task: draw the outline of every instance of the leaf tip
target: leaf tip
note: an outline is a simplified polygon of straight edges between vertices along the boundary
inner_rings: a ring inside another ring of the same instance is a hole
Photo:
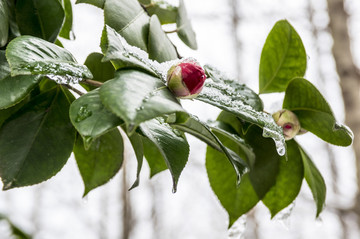
[[[3,189],[1,190],[6,191],[15,187],[17,186],[14,185],[14,181],[6,182],[5,180],[3,187]]]
[[[136,179],[132,186],[127,190],[130,191],[139,186],[139,179]]]

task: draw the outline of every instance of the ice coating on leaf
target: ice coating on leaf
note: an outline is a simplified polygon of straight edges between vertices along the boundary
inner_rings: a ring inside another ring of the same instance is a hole
[[[66,62],[68,63],[60,62],[62,63],[54,62],[49,63],[47,62],[37,62],[33,63],[30,63],[26,65],[22,65],[18,70],[27,71],[34,75],[38,74],[47,76],[50,79],[54,81],[59,84],[67,84],[71,83],[73,84],[77,84],[84,79],[92,78],[91,72],[84,66],[74,63]]]
[[[246,215],[242,215],[241,217],[237,219],[235,223],[232,225],[228,231],[228,238],[226,239],[239,239],[243,238],[243,236],[246,230],[246,223],[247,217]]]
[[[290,217],[295,206],[295,202],[292,202],[289,206],[285,208],[277,214],[274,218],[277,221],[287,229],[289,230],[290,228]]]
[[[253,107],[245,103],[246,97],[236,92],[231,86],[220,81],[214,82],[211,78],[205,82],[204,87],[202,91],[197,98],[197,99],[213,105],[218,107],[222,109],[233,113],[242,119],[251,123],[258,125],[263,128],[263,137],[269,137],[273,139],[278,153],[281,156],[285,155],[286,151],[285,140],[282,132],[282,128],[276,124],[271,115],[267,113],[260,111],[255,110]]]
[[[119,39],[122,46],[121,53],[123,56],[128,57],[132,56],[148,67],[165,83],[168,69],[173,65],[179,62],[179,60],[174,60],[162,63],[160,63],[155,60],[153,60],[149,59],[148,53],[137,47],[129,44],[128,43],[124,37],[123,37],[113,29],[111,27],[107,26],[106,30],[109,31]]]
[[[48,76],[48,78],[60,83],[60,84],[77,83],[83,79],[89,79],[93,78],[92,74],[86,66],[78,64],[72,54],[65,49],[39,38],[31,36],[20,36],[10,42],[6,50],[6,57],[9,63],[11,70],[11,76],[22,75],[39,75]]]

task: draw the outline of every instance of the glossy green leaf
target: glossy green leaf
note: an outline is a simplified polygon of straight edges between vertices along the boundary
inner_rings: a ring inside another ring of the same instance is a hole
[[[274,143],[271,139],[265,138],[262,135],[262,131],[258,126],[252,125],[248,130],[245,136],[245,140],[252,148],[255,155],[255,162],[252,164],[250,164],[250,172],[249,174],[252,185],[257,194],[259,199],[262,199],[265,195],[275,183],[279,170],[279,165],[281,160],[286,160],[285,157],[280,157],[277,152]]]
[[[302,41],[300,37],[293,27],[285,20],[281,20],[276,23],[267,38],[262,51],[261,56],[259,70],[259,93],[284,92],[289,81],[296,77],[303,77],[306,71],[307,59],[306,53]]]
[[[243,120],[257,125],[263,128],[263,137],[270,137],[274,139],[277,148],[280,155],[285,155],[285,140],[283,134],[282,128],[276,124],[271,115],[262,111],[256,110],[245,102],[250,99],[241,93],[242,89],[240,85],[238,89],[234,89],[229,82],[217,82],[207,79],[201,92],[196,99],[215,106],[231,113]],[[248,91],[243,87],[243,91],[247,92]]]
[[[275,184],[269,191],[262,200],[262,201],[267,207],[270,211],[273,218],[278,212],[290,205],[295,199],[299,193],[302,183],[304,176],[304,168],[301,153],[299,149],[298,144],[293,140],[289,140],[291,141],[287,141],[287,160],[283,159],[280,160],[279,168],[279,172],[276,178]]]
[[[125,70],[123,71],[116,71],[114,79],[106,82],[100,87],[100,96],[104,105],[119,117],[125,121],[128,132],[132,133],[139,124],[147,120],[166,114],[182,111],[184,110],[175,97],[164,84],[160,79],[139,71],[133,70]]]
[[[164,159],[166,164],[170,171],[172,177],[173,183],[173,192],[176,192],[177,188],[178,180],[182,171],[186,164],[188,159],[189,151],[189,146],[185,137],[181,132],[176,130],[172,128],[169,124],[162,122],[162,118],[157,118],[142,123],[140,126],[142,133],[157,147]]]
[[[25,98],[36,85],[42,77],[37,75],[33,76],[25,75],[21,76],[21,75],[13,77],[9,75],[8,77],[1,79],[0,80],[0,109],[8,108],[18,103]]]
[[[6,56],[11,68],[11,76],[20,75],[34,75],[38,74],[45,75],[49,78],[58,82],[59,83],[76,83],[84,78],[89,80],[93,76],[86,66],[78,64],[70,52],[56,45],[36,37],[28,36],[21,36],[10,42],[6,51]]]
[[[16,18],[19,29],[22,35],[30,35],[41,38],[48,41],[53,42],[55,41],[59,33],[63,23],[65,15],[64,10],[59,0],[16,0]]]
[[[186,45],[192,49],[196,50],[198,46],[197,47],[196,37],[195,33],[193,29],[190,21],[188,17],[184,2],[185,1],[181,0],[179,2],[178,13],[176,21],[177,29],[177,33],[179,37]]]
[[[0,51],[0,72],[1,70],[0,77],[0,109],[8,108],[18,103],[28,95],[33,88],[34,88],[41,78],[40,76],[20,76],[10,77],[10,69],[9,65],[6,60],[4,51]]]
[[[102,35],[101,42],[101,48],[104,55],[103,61],[111,61],[117,71],[122,68],[137,68],[148,72],[156,76],[154,72],[144,60],[147,61],[149,55],[145,52],[142,53],[146,56],[134,54],[135,50],[139,51],[140,49],[133,50],[134,47],[129,45],[124,38],[120,35],[113,29],[105,24]]]
[[[137,168],[136,179],[133,184],[129,190],[131,190],[138,186],[140,181],[140,174],[143,162],[144,152],[144,150],[142,138],[139,134],[135,133],[128,137],[131,143],[135,153],[137,161]]]
[[[227,125],[231,126],[231,127],[236,133],[242,137],[243,137],[243,128],[244,126],[236,115],[232,113],[226,111],[222,111],[217,118],[217,122],[224,123]]]
[[[244,158],[249,165],[253,164],[255,159],[255,155],[250,145],[247,144],[244,139],[240,137],[232,126],[220,121],[215,121],[210,124],[211,129],[214,133],[218,135],[219,134],[230,140],[231,140],[239,146],[242,153],[240,156]]]
[[[302,158],[304,167],[305,179],[313,195],[314,200],[317,208],[316,217],[318,217],[322,211],[324,207],[326,196],[326,185],[324,180],[320,172],[310,158],[303,149],[299,146],[299,148]]]
[[[115,70],[113,65],[109,61],[103,62],[102,60],[104,56],[103,54],[95,52],[89,54],[85,61],[84,65],[86,65],[90,71],[91,71],[93,76],[93,80],[101,82],[104,82],[113,78],[114,78],[114,76]],[[82,85],[85,89],[90,90],[92,90],[96,88],[96,87],[89,85],[82,84],[84,85]]]
[[[351,145],[353,138],[353,134],[349,128],[336,122],[334,115],[328,103],[314,85],[313,85],[308,81],[302,78],[296,78],[290,82],[286,90],[285,98],[283,104],[283,108],[293,111],[297,116],[300,122],[302,128],[306,129],[325,141],[332,144],[342,146],[347,146]]]
[[[85,186],[84,197],[93,189],[102,185],[106,183],[117,174],[121,167],[123,162],[124,156],[124,149],[123,140],[121,135],[118,129],[113,129],[95,140],[90,148],[86,150],[83,145],[82,139],[79,136],[74,148],[74,155]]]
[[[20,36],[20,31],[18,25],[16,21],[15,8],[15,1],[7,1],[9,12],[8,11],[9,17],[9,30],[10,30],[9,34],[9,38],[8,40],[12,39],[16,37]]]
[[[137,0],[106,0],[104,8],[105,23],[114,29],[127,40],[127,42],[131,45],[138,47],[143,50],[147,51],[147,47],[149,28],[149,17],[143,9]]]
[[[176,19],[178,14],[178,8],[172,5],[165,1],[159,0],[157,1],[139,1],[143,4],[146,4],[143,6],[147,8],[146,9],[150,16],[155,15],[159,18],[161,24],[167,24],[176,23]]]
[[[76,0],[76,4],[83,3],[85,3],[90,4],[103,9],[105,4],[105,0]]]
[[[211,131],[210,126],[205,123],[201,121],[196,117],[191,115],[183,114],[177,114],[176,122],[172,123],[171,126],[182,131],[189,133],[208,144],[210,146],[219,151],[224,153],[234,167],[237,177],[238,182],[243,175],[248,169],[247,163],[233,151],[225,147],[215,134]],[[242,147],[246,148],[245,142],[242,139],[233,137],[232,140]],[[241,154],[243,156],[247,157],[247,155]]]
[[[29,101],[30,97],[26,97],[24,100],[17,104],[11,107],[4,109],[0,110],[0,129],[2,125],[11,115],[12,115],[20,109],[23,105]]]
[[[59,86],[41,94],[34,98],[6,121],[0,130],[0,173],[4,186],[4,190],[39,183],[48,179],[55,175],[64,166],[72,151],[75,138],[75,131],[70,121],[68,114],[71,99]]]
[[[227,212],[229,216],[229,227],[242,215],[246,213],[256,205],[259,200],[257,195],[252,186],[248,173],[243,176],[239,185],[237,185],[237,179],[232,166],[224,154],[210,147],[207,147],[206,158],[206,167],[209,180],[212,189]],[[241,153],[238,146],[235,143],[228,139],[224,138],[222,141],[225,145],[237,153]]]
[[[214,87],[218,86],[220,91],[221,89],[225,93],[227,92],[234,95],[233,100],[236,100],[236,98],[240,98],[245,104],[249,105],[253,108],[258,111],[263,111],[263,103],[261,99],[258,94],[257,94],[252,90],[244,84],[240,84],[237,80],[231,79],[224,73],[212,66],[208,65],[204,65],[204,69],[206,73],[214,82],[219,84],[214,84]]]
[[[5,51],[1,50],[0,51],[0,79],[2,79],[6,77],[10,74],[10,70],[9,65],[6,58],[5,53]]]
[[[165,162],[164,158],[157,147],[152,141],[145,137],[142,137],[143,146],[144,150],[144,155],[148,164],[150,168],[150,177],[152,177],[157,174],[163,171],[168,169],[168,168]]]
[[[122,120],[105,108],[101,101],[98,88],[80,97],[73,102],[70,107],[69,112],[70,118],[72,123],[83,139],[85,148],[88,149],[94,140],[105,133],[121,124]]]
[[[163,62],[173,60],[178,58],[176,50],[174,46],[162,29],[161,25],[157,16],[153,15],[150,19],[149,33],[148,42],[148,48],[149,58],[155,60],[159,62]]]
[[[73,30],[72,32],[73,24],[73,14],[71,2],[70,0],[62,0],[65,12],[65,20],[63,24],[62,28],[59,34],[59,36],[70,40],[75,40],[75,36]]]
[[[5,46],[8,41],[9,23],[9,12],[10,10],[8,9],[7,0],[0,0],[0,47]]]

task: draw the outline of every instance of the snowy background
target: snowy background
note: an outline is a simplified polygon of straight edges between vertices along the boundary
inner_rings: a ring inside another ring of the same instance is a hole
[[[174,35],[170,35],[181,55],[197,58],[201,64],[211,64],[258,92],[258,70],[261,51],[267,35],[277,20],[286,19],[292,24],[302,38],[308,57],[308,67],[306,78],[318,87],[332,107],[338,121],[343,122],[344,111],[339,82],[331,52],[332,39],[327,29],[328,19],[326,0],[300,0],[296,1],[276,0],[237,1],[237,13],[239,17],[239,24],[235,29],[232,22],[234,9],[231,0],[184,0],[196,33],[199,48],[196,52],[188,48]],[[136,161],[131,147],[126,147],[126,176],[122,171],[105,186],[96,189],[83,199],[83,184],[73,156],[61,172],[47,182],[35,186],[0,192],[0,212],[7,215],[19,226],[39,239],[121,239],[123,231],[123,199],[124,177],[126,177],[125,185],[128,189],[135,179]],[[129,223],[132,227],[130,239],[216,239],[229,238],[227,214],[211,190],[205,168],[205,144],[190,136],[191,153],[189,161],[180,178],[177,194],[172,194],[172,182],[169,172],[160,173],[150,180],[148,165],[144,163],[139,187],[127,193],[131,216]],[[355,158],[350,148],[328,147],[321,140],[310,134],[298,137],[298,140],[310,154],[323,175],[327,184],[327,206],[320,219],[315,219],[316,208],[310,192],[304,180],[300,196],[290,208],[271,221],[270,214],[260,202],[247,217],[240,218],[236,229],[243,231],[236,238],[287,238],[320,238],[335,239],[342,238],[343,228],[341,219],[332,211],[331,207],[345,207],[351,205],[356,191],[354,164]],[[71,51],[79,62],[84,62],[88,54],[95,51],[100,52],[99,44],[103,23],[103,10],[86,4],[73,5],[75,41],[61,40],[66,48]],[[360,1],[347,1],[347,9],[350,16],[349,26],[353,45],[353,55],[358,64],[360,60]],[[183,101],[184,107],[199,116],[202,120],[215,119],[220,111],[212,107],[197,101]],[[267,111],[272,112],[281,108],[283,94],[269,94],[262,96]],[[360,238],[356,222],[347,216],[346,221],[351,230],[350,238]],[[8,239],[8,229],[4,223],[0,224],[0,239]],[[335,161],[337,177],[334,183],[334,172],[329,163],[332,157]],[[314,38],[313,31],[315,26],[320,34]],[[309,9],[313,9],[313,23],[311,22]],[[167,29],[176,28],[170,25]],[[177,4],[176,0],[170,2]]]

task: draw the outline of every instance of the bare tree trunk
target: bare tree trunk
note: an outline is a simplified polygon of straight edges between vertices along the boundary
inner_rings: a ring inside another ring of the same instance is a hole
[[[231,13],[231,18],[232,22],[231,26],[232,32],[233,32],[232,37],[234,44],[235,58],[235,62],[236,76],[238,80],[240,79],[241,71],[241,61],[240,56],[241,46],[241,42],[238,36],[238,29],[240,22],[241,18],[238,12],[239,2],[238,0],[228,0],[230,1]]]
[[[123,205],[122,211],[123,213],[122,222],[123,228],[122,235],[121,239],[129,239],[132,229],[132,222],[131,203],[128,191],[129,186],[128,186],[126,161],[124,159],[122,170],[122,184],[121,197]]]
[[[327,0],[328,4],[328,9],[330,20],[330,28],[334,42],[332,50],[336,64],[337,71],[340,79],[340,84],[344,101],[345,109],[345,123],[351,128],[354,133],[354,138],[353,147],[356,159],[357,181],[358,189],[360,184],[360,100],[359,89],[360,75],[359,70],[354,63],[351,52],[351,45],[347,26],[348,16],[344,8],[344,0]],[[360,191],[358,190],[356,200],[353,211],[360,215]]]

